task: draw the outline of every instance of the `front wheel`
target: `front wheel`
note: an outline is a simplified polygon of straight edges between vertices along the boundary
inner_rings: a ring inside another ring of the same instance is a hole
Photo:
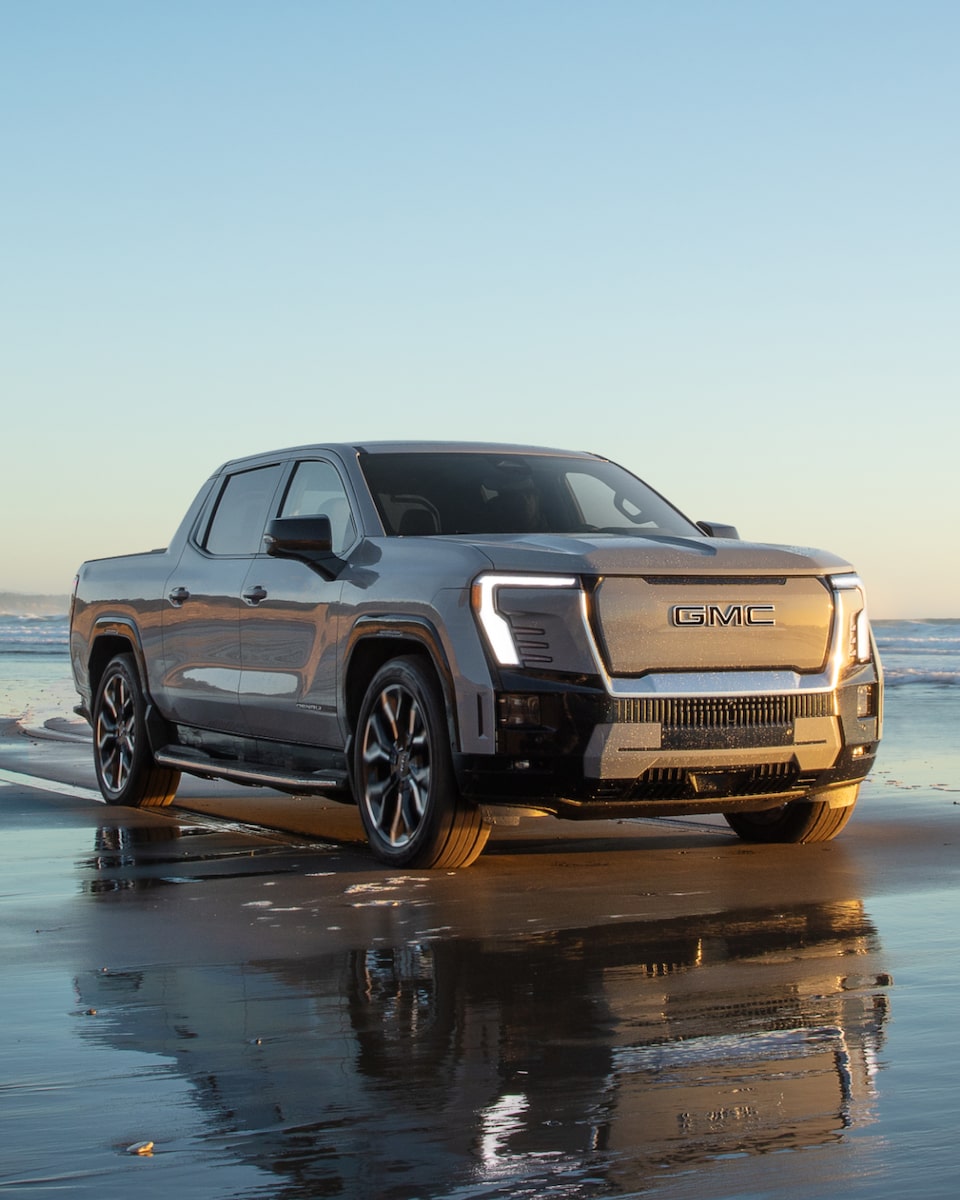
[[[355,740],[354,777],[361,818],[373,853],[381,861],[395,867],[452,868],[469,866],[480,854],[490,832],[478,809],[462,800],[454,774],[446,714],[438,682],[429,667],[413,656],[388,661],[373,677],[361,706]]]
[[[129,654],[115,656],[107,665],[96,692],[93,715],[95,769],[101,793],[108,804],[141,807],[156,807],[168,805],[174,797],[180,778],[180,772],[156,765],[149,745],[145,721],[146,705],[135,661]]]
[[[815,798],[794,802],[771,809],[753,812],[733,812],[724,814],[726,821],[742,840],[755,843],[807,843],[828,841],[837,836],[847,823],[853,812],[859,791],[859,784],[852,784],[833,792],[833,803]]]

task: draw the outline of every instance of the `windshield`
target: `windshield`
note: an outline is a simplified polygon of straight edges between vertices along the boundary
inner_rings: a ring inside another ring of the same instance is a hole
[[[619,466],[606,461],[549,454],[458,452],[387,452],[362,454],[360,464],[388,535],[410,535],[524,533],[701,536],[701,531],[653,490]]]

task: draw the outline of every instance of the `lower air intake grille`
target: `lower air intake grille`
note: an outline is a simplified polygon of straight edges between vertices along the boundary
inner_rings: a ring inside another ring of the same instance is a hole
[[[795,788],[800,781],[797,769],[793,763],[770,763],[735,770],[723,769],[706,773],[716,775],[718,794],[734,797],[744,797],[785,792]],[[668,767],[651,769],[641,774],[632,786],[629,798],[640,800],[698,799],[710,794],[694,780],[697,773],[683,768]]]
[[[667,728],[708,730],[731,729],[761,729],[767,727],[788,725],[797,718],[830,716],[834,714],[834,698],[832,693],[796,693],[787,695],[719,697],[643,698],[615,700],[613,720],[620,723],[657,723]]]

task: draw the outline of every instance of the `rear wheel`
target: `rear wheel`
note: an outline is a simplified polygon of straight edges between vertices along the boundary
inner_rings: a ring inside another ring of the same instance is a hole
[[[489,830],[478,809],[462,800],[454,775],[446,713],[439,685],[429,666],[413,656],[389,660],[373,677],[361,707],[355,739],[354,777],[361,818],[373,853],[383,862],[396,867],[448,868],[465,867],[476,859],[487,841]]]
[[[146,705],[136,665],[131,655],[123,654],[115,657],[108,663],[98,686],[94,704],[93,719],[95,768],[101,793],[108,804],[142,807],[167,806],[174,798],[180,777],[180,772],[156,765],[147,738],[145,719]]]
[[[829,841],[838,835],[847,823],[853,812],[859,791],[859,784],[852,784],[832,792],[833,803],[813,798],[794,802],[775,808],[754,812],[724,813],[726,821],[743,841],[758,843],[805,843]]]

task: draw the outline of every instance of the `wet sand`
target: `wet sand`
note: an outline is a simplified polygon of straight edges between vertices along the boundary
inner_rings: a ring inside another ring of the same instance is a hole
[[[921,1183],[925,1197],[956,1195],[953,1062],[958,1040],[951,1006],[957,983],[958,780],[951,751],[931,740],[928,753],[908,725],[924,717],[891,707],[882,762],[842,838],[820,847],[747,847],[714,820],[569,824],[542,819],[495,831],[481,860],[462,872],[387,872],[369,858],[353,810],[186,780],[175,809],[150,813],[97,804],[87,746],[60,727],[38,738],[6,725],[0,745],[0,811],[4,828],[0,992],[8,1035],[0,1087],[0,1192],[153,1197],[553,1197],[901,1196]]]

